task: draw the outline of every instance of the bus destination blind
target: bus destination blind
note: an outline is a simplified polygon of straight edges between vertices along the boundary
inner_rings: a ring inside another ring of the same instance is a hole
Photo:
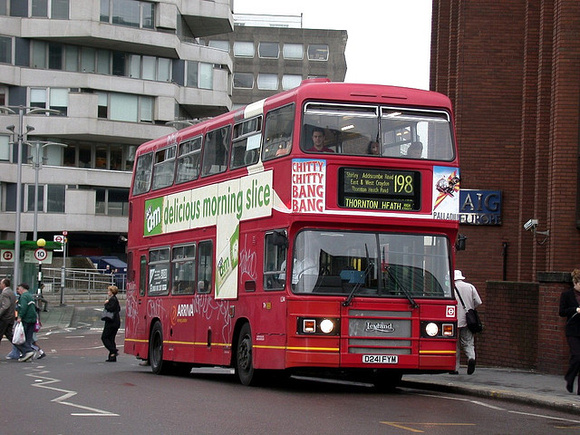
[[[420,176],[418,172],[411,171],[389,170],[357,168],[340,168],[339,177],[339,205],[346,208],[388,211],[415,211],[420,210]]]

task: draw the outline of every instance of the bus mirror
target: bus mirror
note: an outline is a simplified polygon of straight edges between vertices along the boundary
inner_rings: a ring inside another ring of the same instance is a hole
[[[284,231],[274,231],[272,235],[272,241],[273,245],[287,248],[288,246],[288,240]]]
[[[455,247],[457,251],[461,251],[466,249],[466,242],[467,236],[459,234],[457,240],[455,244]]]

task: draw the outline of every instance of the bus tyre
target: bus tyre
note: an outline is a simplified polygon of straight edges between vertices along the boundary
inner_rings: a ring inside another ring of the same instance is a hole
[[[153,326],[150,337],[149,344],[149,360],[152,372],[156,374],[165,374],[165,370],[163,358],[163,337],[162,328],[159,322],[156,322]]]
[[[256,374],[253,365],[253,352],[251,332],[249,324],[245,323],[240,330],[236,352],[236,364],[235,368],[237,376],[242,384],[247,386],[256,384]]]

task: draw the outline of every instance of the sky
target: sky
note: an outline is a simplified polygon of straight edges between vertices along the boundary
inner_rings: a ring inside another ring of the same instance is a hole
[[[303,28],[347,30],[348,36],[346,51],[347,72],[345,82],[382,84],[427,89],[429,85],[430,42],[431,24],[431,8],[432,0],[358,0],[342,2],[335,0],[234,0],[234,13],[246,14],[297,15],[303,14]]]

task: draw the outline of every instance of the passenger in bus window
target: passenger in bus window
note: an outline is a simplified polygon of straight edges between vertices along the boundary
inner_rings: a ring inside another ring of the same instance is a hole
[[[407,151],[407,157],[412,158],[421,158],[423,150],[423,145],[422,143],[417,141],[418,142],[412,142]]]
[[[334,151],[325,145],[325,132],[323,128],[315,127],[312,134],[312,140],[313,146],[307,151],[314,152],[328,152],[333,153]]]
[[[378,142],[374,141],[370,141],[367,148],[367,154],[374,155],[380,155],[380,145]]]

